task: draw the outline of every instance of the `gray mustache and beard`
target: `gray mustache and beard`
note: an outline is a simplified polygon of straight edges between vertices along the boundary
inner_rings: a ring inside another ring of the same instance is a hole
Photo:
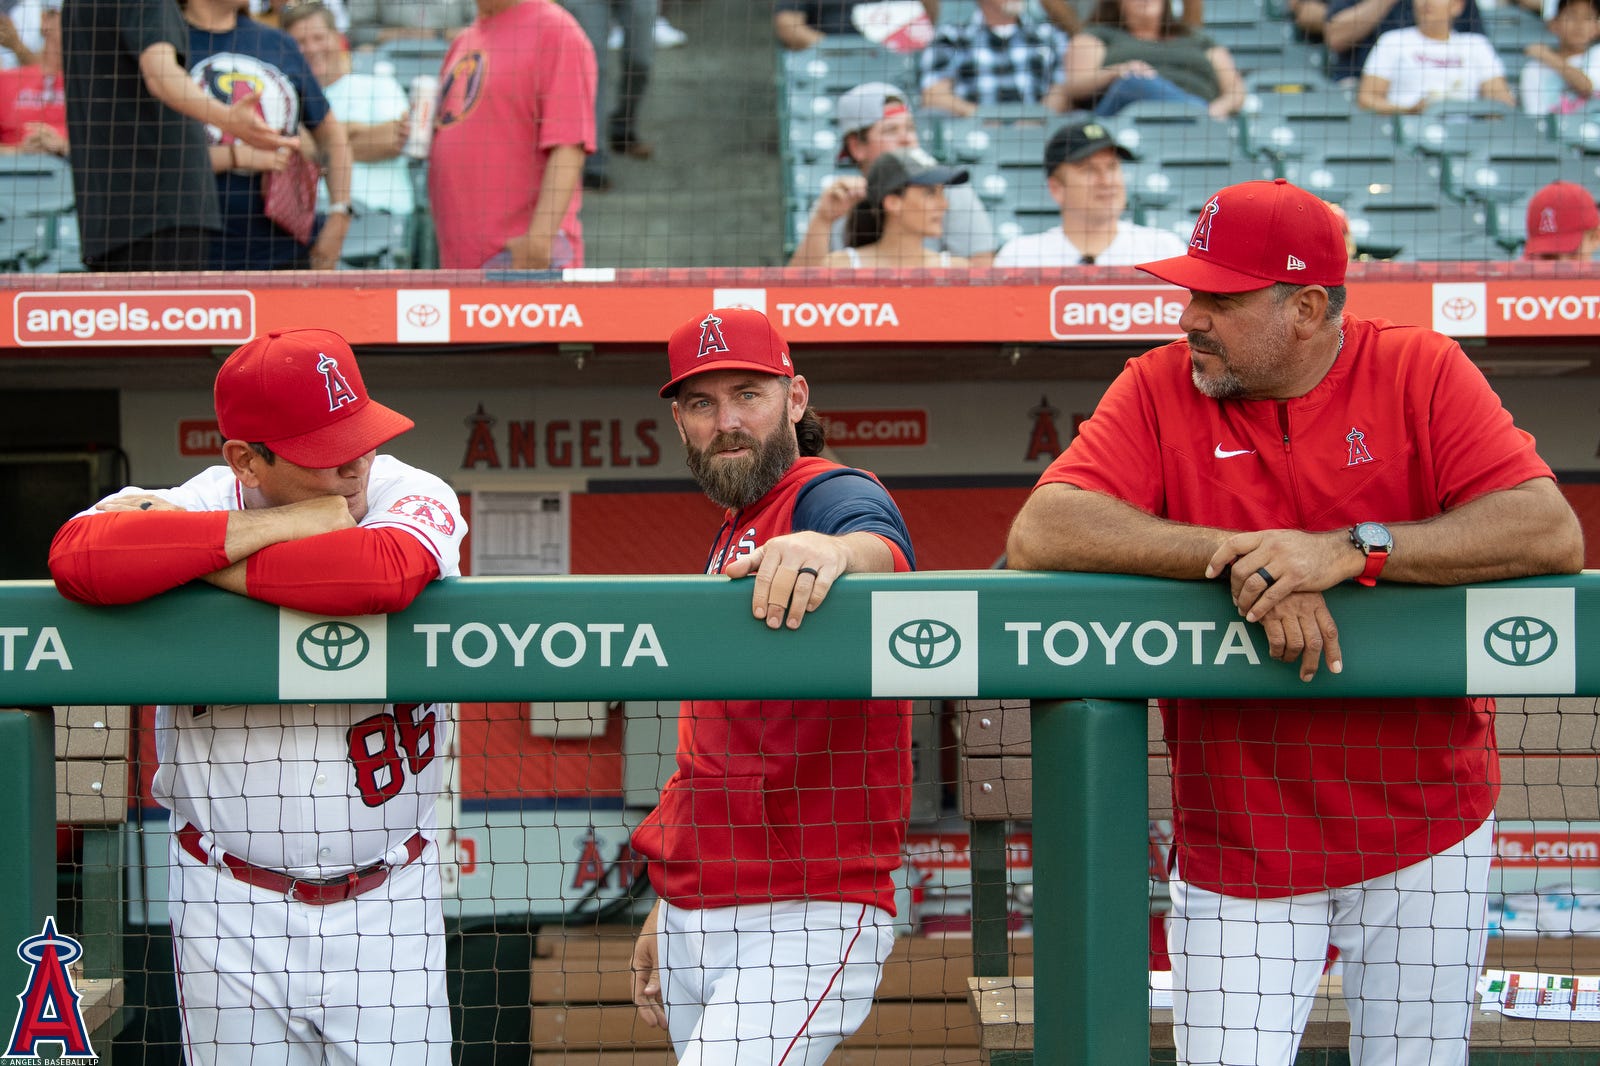
[[[703,451],[685,442],[687,466],[708,498],[723,508],[737,511],[755,503],[773,488],[798,458],[798,446],[793,434],[780,427],[764,441],[744,433],[718,434]],[[749,448],[752,453],[739,459],[718,458],[715,453],[727,448]]]
[[[1238,377],[1228,360],[1227,353],[1222,346],[1195,332],[1189,332],[1188,339],[1191,350],[1216,357],[1221,363],[1220,369],[1211,377],[1204,376],[1196,365],[1192,370],[1192,381],[1197,390],[1211,399],[1224,400],[1241,398],[1247,395],[1248,389],[1244,382]]]

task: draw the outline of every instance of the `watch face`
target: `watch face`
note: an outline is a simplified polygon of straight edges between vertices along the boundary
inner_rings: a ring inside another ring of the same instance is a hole
[[[1375,522],[1362,522],[1357,525],[1353,532],[1353,538],[1358,545],[1369,551],[1388,551],[1392,545],[1392,537],[1388,529],[1382,524]]]

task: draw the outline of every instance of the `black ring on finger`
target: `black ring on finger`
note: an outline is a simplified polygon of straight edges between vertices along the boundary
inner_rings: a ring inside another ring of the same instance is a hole
[[[1264,565],[1256,570],[1256,574],[1262,578],[1268,587],[1272,586],[1276,580],[1267,569]]]
[[[819,573],[817,569],[807,566],[797,568],[797,575],[802,574],[808,574],[814,577],[818,577]]]

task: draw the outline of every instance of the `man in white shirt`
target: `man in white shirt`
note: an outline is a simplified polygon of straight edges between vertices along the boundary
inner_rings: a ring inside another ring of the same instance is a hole
[[[409,126],[409,101],[406,92],[391,75],[353,73],[350,55],[330,10],[319,3],[288,8],[282,16],[282,28],[294,38],[335,113],[344,125],[355,161],[351,172],[351,199],[365,209],[408,217],[414,212],[414,194],[407,158],[403,153]]]
[[[1183,255],[1186,245],[1175,233],[1124,221],[1128,195],[1121,160],[1135,158],[1132,152],[1114,139],[1107,128],[1095,121],[1069,123],[1057,130],[1045,146],[1044,167],[1051,196],[1059,206],[1061,225],[1044,232],[1015,237],[999,249],[993,267],[1053,267],[1091,264],[1129,266],[1157,258]]]

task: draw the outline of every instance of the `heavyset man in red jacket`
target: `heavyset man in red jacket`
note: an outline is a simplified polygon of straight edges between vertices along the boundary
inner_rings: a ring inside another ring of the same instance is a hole
[[[1240,614],[1261,625],[1273,658],[1298,663],[1302,679],[1345,665],[1322,591],[1347,580],[1446,585],[1579,570],[1582,532],[1546,465],[1457,343],[1431,330],[1342,315],[1346,251],[1339,223],[1321,200],[1281,180],[1229,186],[1204,205],[1185,255],[1140,267],[1192,293],[1179,325],[1188,336],[1129,361],[1067,451],[1048,468],[1012,528],[1007,555],[1013,568],[1119,572],[1188,579],[1227,577]],[[1343,958],[1353,1064],[1465,1064],[1474,988],[1482,960],[1498,769],[1491,698],[1261,701],[1165,700],[1162,712],[1172,771],[1177,846],[1170,945],[1179,1062],[1286,1065],[1293,1062],[1331,942]]]
[[[685,701],[680,710],[677,766],[656,809],[634,833],[634,848],[649,859],[649,878],[660,897],[634,950],[634,996],[645,1022],[669,1029],[681,1066],[819,1066],[865,1019],[893,941],[894,889],[890,874],[901,863],[911,776],[909,703],[885,700]],[[704,569],[739,579],[754,574],[752,612],[770,628],[797,628],[845,572],[909,571],[915,565],[910,540],[895,503],[874,476],[819,457],[824,437],[784,342],[761,312],[724,307],[684,324],[669,339],[670,380],[665,386],[691,471],[709,498],[727,510]]]

